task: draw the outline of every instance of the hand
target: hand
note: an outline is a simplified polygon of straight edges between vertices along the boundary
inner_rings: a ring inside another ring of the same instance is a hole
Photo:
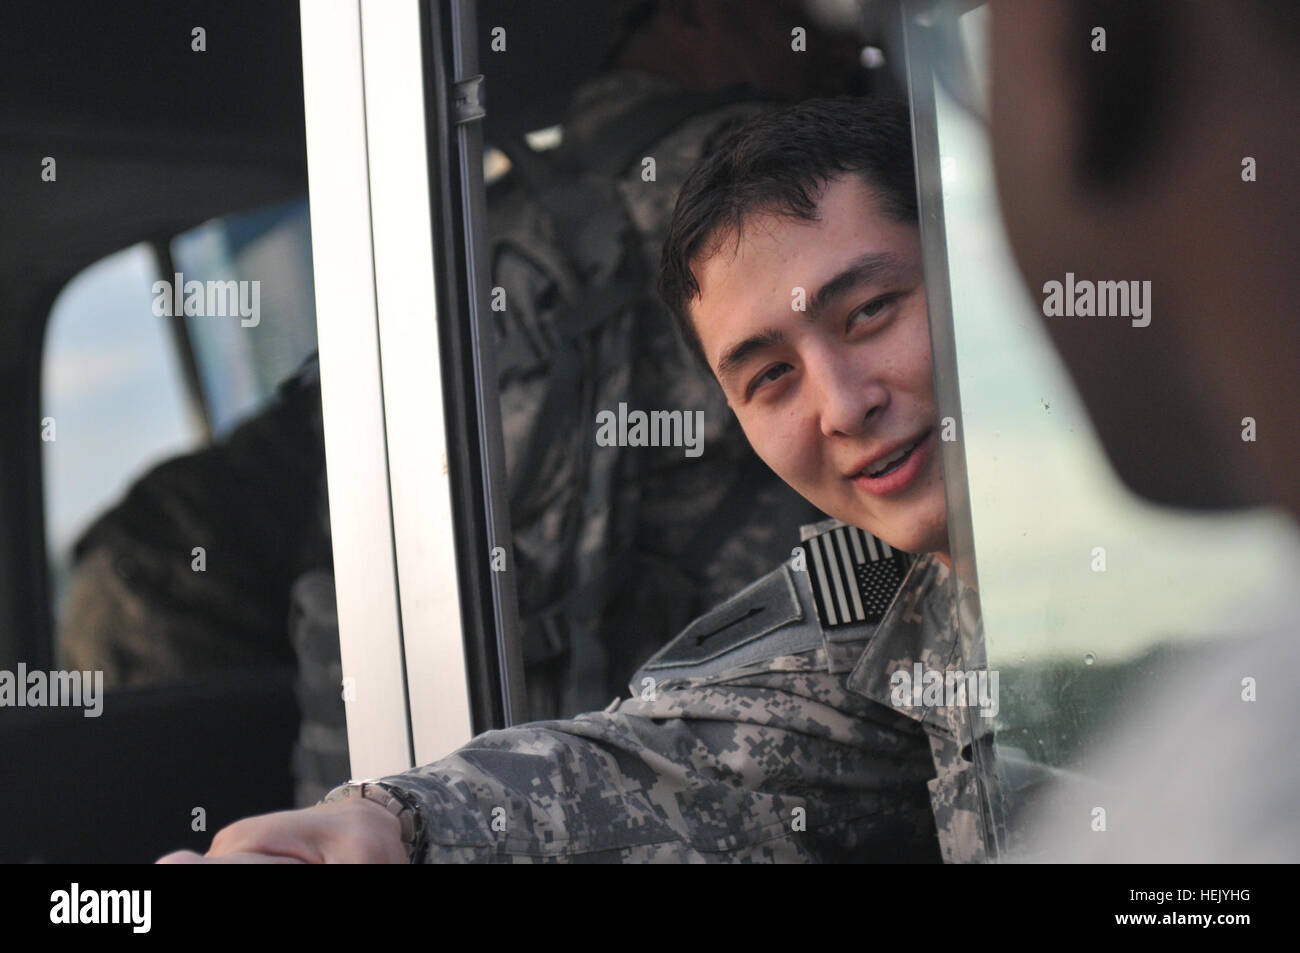
[[[402,841],[399,821],[378,804],[365,800],[347,799],[298,810],[265,814],[236,821],[216,834],[207,853],[202,855],[189,851],[177,851],[160,858],[158,863],[407,863],[408,851]]]

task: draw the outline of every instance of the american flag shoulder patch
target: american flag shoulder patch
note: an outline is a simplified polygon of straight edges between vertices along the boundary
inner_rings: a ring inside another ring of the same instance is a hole
[[[913,557],[891,547],[882,540],[852,526],[842,525],[805,540],[802,544],[817,614],[824,628],[860,623],[874,624],[881,620],[908,571]]]

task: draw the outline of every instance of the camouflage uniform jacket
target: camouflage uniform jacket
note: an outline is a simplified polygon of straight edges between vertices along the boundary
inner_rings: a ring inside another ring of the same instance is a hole
[[[918,664],[940,671],[960,666],[955,633],[956,600],[950,571],[933,556],[907,557],[834,520],[804,531],[806,539],[830,552],[872,545],[907,571],[882,612],[855,623],[823,624],[826,570],[808,547],[730,600],[695,621],[644,665],[631,685],[632,697],[601,712],[485,733],[441,761],[384,779],[418,803],[427,834],[426,862],[706,862],[975,861],[984,859],[964,717],[969,710],[897,706],[891,674]],[[837,580],[834,598],[844,603],[845,590]]]

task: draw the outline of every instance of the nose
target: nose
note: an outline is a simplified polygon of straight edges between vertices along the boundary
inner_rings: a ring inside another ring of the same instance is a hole
[[[861,435],[882,415],[889,402],[889,391],[873,372],[871,367],[860,360],[860,350],[842,348],[830,348],[808,368],[817,381],[815,389],[820,402],[820,420],[822,433],[828,437]]]

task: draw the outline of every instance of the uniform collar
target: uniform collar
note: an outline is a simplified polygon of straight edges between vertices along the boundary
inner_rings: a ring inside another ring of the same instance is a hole
[[[915,695],[908,690],[920,673],[943,673],[961,666],[956,620],[957,609],[953,573],[931,553],[916,558],[849,676],[847,684],[851,691],[891,708],[923,724],[946,728],[949,723],[947,708],[921,704],[919,683]],[[917,703],[910,706],[898,703],[900,697]],[[906,680],[894,677],[897,672],[906,673]]]

